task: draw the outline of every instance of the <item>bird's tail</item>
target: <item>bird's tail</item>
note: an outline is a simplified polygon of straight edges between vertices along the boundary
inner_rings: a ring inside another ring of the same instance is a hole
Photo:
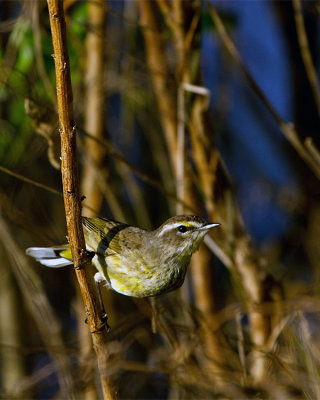
[[[58,268],[73,264],[71,253],[69,246],[65,245],[66,246],[49,247],[51,248],[41,247],[31,247],[26,250],[26,254],[34,258],[42,264],[46,266],[54,268]]]

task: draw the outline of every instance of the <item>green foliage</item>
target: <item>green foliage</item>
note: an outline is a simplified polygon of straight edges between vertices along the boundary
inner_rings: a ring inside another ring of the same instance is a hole
[[[32,29],[30,23],[26,23],[22,27],[19,33],[20,42],[15,42],[18,52],[15,67],[18,70],[26,74],[34,67],[35,59],[35,49]]]

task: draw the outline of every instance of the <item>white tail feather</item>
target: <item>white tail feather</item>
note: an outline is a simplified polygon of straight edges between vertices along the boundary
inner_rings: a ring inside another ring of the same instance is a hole
[[[48,258],[56,258],[57,256],[56,249],[54,248],[49,248],[35,247],[31,247],[33,248],[29,248],[26,250],[26,254],[37,259]]]
[[[43,265],[53,268],[58,268],[73,264],[72,260],[70,260],[60,256],[60,254],[62,251],[67,249],[67,247],[60,246],[62,247],[43,248],[41,247],[34,247],[26,249],[26,254],[34,258]]]
[[[37,259],[41,264],[47,266],[47,267],[56,268],[64,267],[65,266],[73,264],[71,263],[73,262],[64,258],[57,258],[55,259]]]

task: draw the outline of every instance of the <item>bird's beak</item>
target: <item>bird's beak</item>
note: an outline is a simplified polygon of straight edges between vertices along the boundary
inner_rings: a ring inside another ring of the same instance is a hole
[[[219,223],[210,223],[208,224],[207,224],[204,226],[198,229],[200,231],[204,230],[208,230],[214,227],[216,227],[220,225]]]

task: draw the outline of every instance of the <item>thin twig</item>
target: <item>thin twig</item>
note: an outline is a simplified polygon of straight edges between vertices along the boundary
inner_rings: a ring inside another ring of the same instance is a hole
[[[210,92],[207,88],[200,86],[194,85],[186,82],[182,82],[178,89],[177,98],[177,111],[178,115],[177,128],[177,146],[176,169],[176,193],[177,199],[181,199],[184,197],[185,163],[185,126],[186,122],[185,111],[185,98],[184,93],[185,91],[193,93],[204,96],[209,103]],[[183,205],[181,202],[177,202],[176,209],[177,214],[183,214]]]
[[[184,90],[181,84],[178,89],[177,96],[177,111],[178,115],[177,128],[177,145],[176,168],[176,192],[177,198],[183,198],[185,189],[184,185],[185,171],[185,121],[184,98]],[[183,214],[183,205],[180,203],[176,203],[176,214]]]
[[[320,117],[320,94],[318,80],[316,70],[312,58],[310,50],[309,44],[302,12],[301,0],[293,0],[293,5],[297,34],[301,55],[309,81],[315,102],[318,114]]]
[[[32,24],[35,50],[36,60],[36,65],[46,91],[48,94],[53,104],[55,103],[55,94],[46,70],[44,60],[42,46],[42,40],[40,24],[40,7],[42,7],[42,3],[35,1],[37,2],[30,3],[32,10]]]
[[[304,143],[306,147],[309,151],[312,156],[316,161],[320,166],[320,154],[319,150],[315,147],[313,140],[311,137],[307,137],[304,142]]]
[[[243,372],[243,374],[244,384],[247,377],[246,362],[246,358],[244,346],[244,336],[241,321],[242,314],[239,310],[236,314],[235,318],[237,335],[237,345],[239,356],[239,358]]]
[[[231,269],[233,267],[233,263],[229,256],[225,253],[223,249],[212,239],[210,235],[206,235],[205,239],[204,237],[204,242],[212,253],[222,262],[227,269]]]
[[[285,121],[282,118],[275,109],[249,72],[241,58],[235,46],[227,32],[225,27],[219,15],[211,3],[209,6],[213,20],[217,29],[217,31],[224,45],[236,63],[237,63],[252,89],[270,113],[277,123],[283,134],[289,142],[318,178],[320,180],[320,166],[309,153],[301,142],[293,123]]]
[[[88,322],[92,335],[93,343],[97,358],[103,395],[105,399],[114,399],[114,393],[109,380],[107,368],[108,364],[107,353],[107,332],[105,328],[106,323],[103,318],[101,306],[99,302],[91,270],[91,261],[87,254],[81,220],[81,207],[76,156],[76,133],[73,112],[72,92],[64,13],[62,0],[48,0],[48,5],[53,44],[56,75],[57,99],[61,141],[61,167],[64,195],[65,209],[69,242],[80,288],[85,307]]]
[[[1,171],[20,180],[32,185],[38,187],[61,197],[63,196],[61,192],[46,185],[29,178],[26,177],[20,174],[14,172],[2,166],[0,166],[0,171]]]

